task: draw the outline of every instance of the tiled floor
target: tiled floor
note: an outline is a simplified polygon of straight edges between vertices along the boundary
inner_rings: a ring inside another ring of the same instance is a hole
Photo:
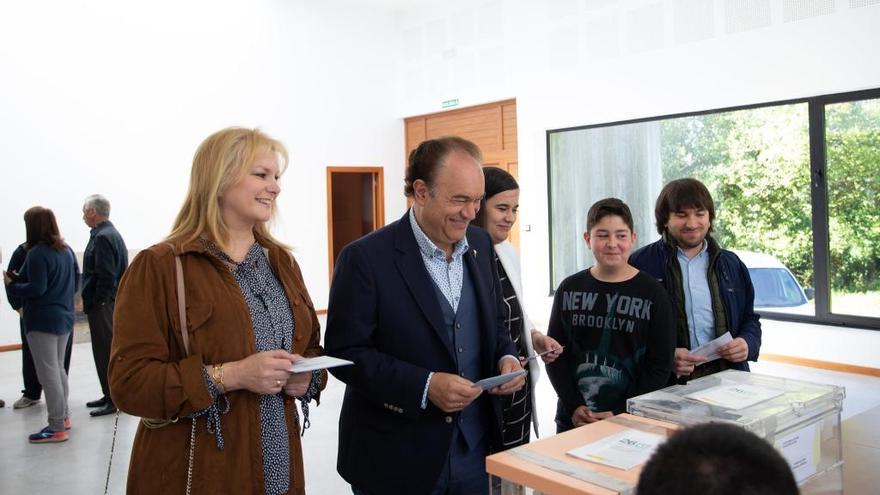
[[[10,404],[20,396],[20,352],[0,352],[0,397],[8,402],[0,413],[0,494],[37,493],[98,494],[104,491],[115,421],[115,417],[90,418],[84,403],[101,395],[88,342],[75,344],[70,377],[70,403],[73,425],[69,442],[59,444],[29,445],[26,435],[46,425],[45,401],[24,410],[13,410]],[[312,410],[312,427],[304,437],[307,489],[310,494],[329,495],[350,493],[348,486],[336,473],[337,422],[344,388],[338,381],[331,381],[323,397],[321,406]],[[845,386],[847,392],[842,417],[849,417],[880,404],[880,379],[763,361],[752,366],[754,372]],[[124,493],[131,443],[136,425],[136,418],[120,414],[114,458],[109,483],[109,493]],[[537,394],[542,437],[554,434],[555,395],[545,376],[539,382]]]

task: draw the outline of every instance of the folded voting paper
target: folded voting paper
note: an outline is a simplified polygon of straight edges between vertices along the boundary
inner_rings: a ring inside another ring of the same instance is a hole
[[[492,388],[506,383],[526,373],[526,370],[522,370],[500,375],[480,380],[473,385],[479,387],[484,390],[488,390]]]
[[[319,357],[304,358],[298,361],[291,366],[288,371],[295,373],[305,372],[310,371],[335,367],[341,366],[354,365],[352,361],[345,360],[328,356],[317,356]]]
[[[692,350],[690,354],[705,357],[706,361],[697,364],[697,366],[719,359],[721,357],[718,351],[719,348],[733,340],[730,332],[726,332],[725,334],[707,343]]]

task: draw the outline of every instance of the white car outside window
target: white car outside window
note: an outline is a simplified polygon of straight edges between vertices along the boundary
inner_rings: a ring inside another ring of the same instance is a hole
[[[767,254],[745,251],[733,251],[747,267],[754,287],[755,295],[754,306],[756,310],[761,310],[800,314],[814,314],[814,303],[809,299],[812,299],[812,289],[804,290],[788,268],[775,257]]]

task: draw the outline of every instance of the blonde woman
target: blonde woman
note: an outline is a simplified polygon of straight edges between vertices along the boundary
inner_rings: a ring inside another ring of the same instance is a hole
[[[290,373],[289,367],[304,356],[321,355],[319,324],[299,267],[286,247],[270,235],[267,225],[275,213],[280,178],[288,162],[285,146],[256,129],[226,128],[206,138],[194,155],[189,191],[168,238],[137,255],[121,282],[116,308],[109,378],[113,402],[123,411],[146,418],[138,428],[132,450],[127,493],[230,493],[303,494],[304,486],[300,430],[308,427],[308,405],[326,384],[326,372]],[[181,334],[178,289],[184,286],[186,335]],[[297,413],[295,398],[302,403],[303,418]],[[178,259],[182,268],[181,277],[175,272]]]

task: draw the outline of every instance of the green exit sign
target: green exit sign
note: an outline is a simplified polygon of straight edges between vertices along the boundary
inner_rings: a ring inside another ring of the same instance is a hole
[[[449,99],[451,100],[446,100],[442,102],[442,108],[448,108],[458,106],[460,100],[456,99]]]

